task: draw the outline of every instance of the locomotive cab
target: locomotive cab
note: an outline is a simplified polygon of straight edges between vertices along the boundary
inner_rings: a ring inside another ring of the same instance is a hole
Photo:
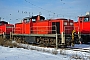
[[[7,23],[9,22],[4,21],[0,21],[0,32],[1,36],[3,34],[10,34],[10,32],[13,32],[14,25],[10,24]]]
[[[90,42],[89,38],[90,40],[90,25],[89,27],[90,23],[90,13],[89,13],[84,16],[80,16],[78,17],[78,21],[74,23],[74,30],[75,28],[77,35],[78,33],[79,40],[81,36],[82,39],[84,44],[85,43]]]
[[[81,22],[90,22],[90,12],[86,12],[86,16],[79,16],[79,17],[78,21]]]
[[[90,22],[90,16],[88,15],[84,16],[79,17],[79,20],[78,18],[79,22]]]

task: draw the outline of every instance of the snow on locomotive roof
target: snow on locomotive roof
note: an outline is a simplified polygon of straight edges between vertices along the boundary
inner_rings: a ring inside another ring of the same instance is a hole
[[[25,17],[22,19],[29,19],[33,17],[31,17]]]
[[[62,18],[59,18],[55,19],[46,19],[49,20],[67,20],[69,19]]]
[[[22,18],[25,19],[31,19],[29,18],[33,19],[36,19],[38,15],[36,16],[28,17]],[[45,19],[45,17],[41,16],[40,15],[40,19]]]
[[[8,24],[8,22],[4,21],[0,21],[0,23],[3,23]]]

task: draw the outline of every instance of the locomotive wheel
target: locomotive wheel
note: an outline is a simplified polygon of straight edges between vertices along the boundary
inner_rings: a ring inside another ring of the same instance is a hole
[[[49,47],[55,47],[56,43],[56,39],[54,38],[37,38],[36,41],[36,43],[40,45],[40,46]],[[58,42],[59,44],[60,42],[60,38]]]

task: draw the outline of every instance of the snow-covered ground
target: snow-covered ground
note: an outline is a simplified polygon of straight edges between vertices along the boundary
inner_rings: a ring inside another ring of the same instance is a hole
[[[85,49],[87,49],[85,48],[89,49],[87,53],[87,51],[85,52],[83,52],[79,50],[63,50],[61,49],[55,50],[59,53],[57,55],[50,53],[42,51],[37,50],[33,50],[29,49],[28,51],[28,49],[18,48],[14,48],[4,47],[0,46],[0,60],[77,60],[75,59],[80,60],[80,59],[83,60],[90,60],[90,45],[86,45],[83,44],[79,45],[75,45],[75,47],[79,47]],[[45,48],[42,50],[47,49],[45,50],[50,50],[50,51],[55,49],[49,48]],[[40,48],[42,47],[37,47]]]
[[[28,50],[21,48],[15,48],[1,47],[0,45],[0,60],[61,60],[62,59],[66,60],[68,59],[63,57],[65,56],[54,55],[49,53],[46,53],[38,51],[32,50]]]

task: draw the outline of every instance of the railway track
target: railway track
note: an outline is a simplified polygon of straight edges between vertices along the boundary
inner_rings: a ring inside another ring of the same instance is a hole
[[[77,51],[86,52],[90,53],[90,48],[81,48],[77,47],[79,48],[74,47],[70,47],[62,48],[58,47],[58,49],[60,49],[64,50],[62,49],[66,50],[70,50]],[[55,45],[45,46],[43,45],[45,44],[28,44],[28,43],[25,45],[30,45],[39,47],[48,48],[56,48],[56,46]],[[18,43],[21,44],[26,44],[24,43]],[[25,47],[23,48],[27,48],[27,49],[29,48]]]
[[[30,47],[28,48],[29,45],[34,46],[34,47],[53,48],[55,49],[56,46],[55,45],[52,45],[52,46],[44,46],[44,45],[40,45],[40,44],[25,44],[25,43],[18,43],[17,45],[20,47],[24,48],[29,49]],[[75,47],[59,48],[57,50],[72,50],[73,51],[87,52],[87,53],[90,53],[90,48],[75,48]],[[8,41],[7,42],[8,45],[10,45],[10,42],[8,43]],[[11,43],[11,46],[13,46],[14,47],[14,45],[12,45],[12,43]],[[32,47],[31,49],[33,49]],[[17,43],[17,42],[14,42]],[[3,41],[3,39],[2,40]],[[16,47],[16,45],[15,46]],[[11,41],[11,40],[10,41]],[[6,44],[6,43],[5,43]],[[20,46],[19,45],[20,45]],[[34,49],[35,49],[35,48]]]
[[[39,44],[24,44],[24,45],[22,43],[18,43],[17,45],[20,45],[22,47],[26,48],[26,49],[30,49],[30,47],[28,48],[28,46],[31,46],[34,47],[34,49],[37,50],[35,49],[36,47],[47,48],[48,49],[48,48],[55,49],[55,46],[43,46],[43,45],[39,45]],[[76,47],[59,48],[55,50],[72,50],[73,51],[87,52],[87,53],[90,53],[90,48],[76,48]],[[25,47],[24,45],[26,45]],[[23,45],[23,46],[22,46]],[[32,49],[32,48],[31,49]]]

